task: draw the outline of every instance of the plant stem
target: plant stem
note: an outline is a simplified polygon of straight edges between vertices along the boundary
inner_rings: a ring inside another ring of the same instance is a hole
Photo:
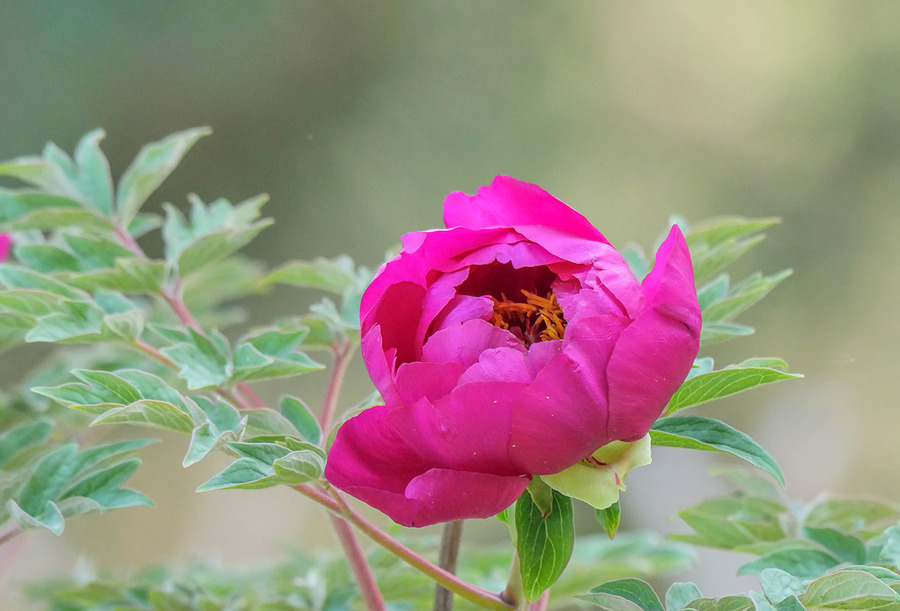
[[[463,520],[457,520],[445,524],[442,534],[438,563],[439,567],[455,575],[463,525]],[[433,611],[452,611],[453,605],[453,593],[436,583]]]
[[[23,531],[19,529],[15,529],[10,531],[9,531],[4,534],[0,537],[0,546],[6,543],[18,535],[22,534]]]
[[[549,601],[549,589],[543,592],[542,596],[538,600],[533,603],[529,603],[526,598],[524,592],[520,569],[520,564],[518,552],[514,551],[513,559],[511,564],[507,587],[501,595],[502,599],[518,611],[546,611]]]
[[[498,595],[468,583],[445,570],[438,567],[394,539],[351,508],[345,502],[340,502],[326,493],[308,485],[299,485],[294,488],[302,494],[341,516],[377,543],[429,577],[464,599],[493,611],[508,611],[514,608]]]
[[[368,564],[364,554],[349,524],[341,517],[334,513],[330,513],[329,516],[333,527],[347,557],[348,562],[358,584],[367,609],[373,611],[384,611],[386,607],[382,596],[375,581],[374,576]]]
[[[334,347],[334,363],[329,381],[320,416],[320,425],[324,439],[328,436],[337,406],[339,393],[348,364],[352,355],[351,344],[346,338]]]

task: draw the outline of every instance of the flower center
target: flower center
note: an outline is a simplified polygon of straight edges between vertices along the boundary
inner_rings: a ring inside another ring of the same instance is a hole
[[[539,341],[562,340],[567,322],[563,316],[563,311],[551,289],[544,297],[521,289],[525,301],[510,301],[503,293],[500,300],[492,296],[493,314],[490,322],[495,326],[508,330],[527,346]]]

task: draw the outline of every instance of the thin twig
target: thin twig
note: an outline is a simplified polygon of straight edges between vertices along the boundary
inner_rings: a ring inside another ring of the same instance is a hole
[[[367,610],[374,611],[382,611],[386,609],[385,603],[363,552],[349,524],[341,517],[334,513],[329,513],[329,518],[347,557],[348,562],[357,582]]]
[[[333,348],[334,362],[320,416],[320,426],[326,439],[333,421],[338,402],[339,393],[348,364],[352,355],[351,343],[345,339]]]
[[[508,611],[514,608],[498,595],[468,583],[432,563],[394,539],[351,508],[344,501],[340,502],[326,493],[308,485],[297,485],[295,490],[341,516],[377,543],[404,561],[464,599],[493,611]]]
[[[463,520],[457,520],[445,524],[442,533],[438,563],[439,567],[453,574],[456,572],[457,562],[461,539],[463,524]],[[453,593],[440,584],[436,584],[433,611],[452,611],[453,605]]]

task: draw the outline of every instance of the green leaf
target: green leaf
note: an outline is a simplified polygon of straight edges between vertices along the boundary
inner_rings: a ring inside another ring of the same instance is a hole
[[[775,568],[766,568],[759,572],[759,580],[767,598],[773,603],[777,604],[786,599],[803,593],[810,581],[799,578],[783,570]]]
[[[745,596],[727,596],[725,597],[716,599],[708,598],[703,598],[692,601],[684,608],[684,611],[756,611],[756,607],[751,599]]]
[[[178,165],[183,157],[199,138],[212,133],[208,128],[196,128],[172,134],[161,140],[144,146],[122,176],[118,184],[116,208],[119,220],[123,225],[128,225],[148,198]]]
[[[516,504],[517,547],[524,592],[527,600],[533,603],[558,579],[570,558],[574,542],[574,528],[572,503],[569,498],[553,490],[552,512],[546,518],[527,492],[520,497]]]
[[[166,268],[163,262],[137,258],[120,258],[115,261],[113,269],[105,269],[71,275],[67,278],[70,284],[84,290],[92,292],[101,289],[109,289],[129,293],[135,293],[156,294],[160,291],[166,277]]]
[[[80,262],[74,255],[67,251],[58,247],[44,244],[16,244],[13,249],[16,259],[28,267],[40,273],[49,273],[61,271],[78,271],[80,267]]]
[[[45,503],[38,515],[34,515],[22,509],[20,505],[12,498],[7,504],[7,510],[14,521],[23,529],[44,529],[49,530],[58,536],[63,532],[65,524],[63,515],[56,504],[51,501]]]
[[[759,301],[785,279],[792,274],[792,270],[787,269],[770,276],[764,276],[758,273],[752,275],[731,289],[727,297],[715,303],[709,305],[703,312],[703,322],[728,322],[738,314],[746,310]]]
[[[178,210],[171,206],[167,206],[167,217],[163,232],[167,239],[167,259],[175,265],[182,277],[187,277],[201,268],[224,258],[246,245],[263,229],[273,223],[271,219],[256,220],[268,197],[263,195],[232,206],[227,200],[219,199],[208,206],[195,196],[191,196],[192,210],[190,225],[185,221]]]
[[[235,348],[233,361],[234,371],[231,378],[232,382],[263,380],[302,374],[311,371],[320,370],[323,366],[309,358],[306,354],[294,350],[301,343],[306,334],[305,329],[290,333],[276,331],[267,331],[245,339]]]
[[[17,289],[42,291],[58,297],[73,300],[81,300],[87,298],[87,294],[49,277],[18,266],[7,263],[0,265],[0,284],[9,289]]]
[[[34,156],[20,157],[11,161],[0,163],[0,175],[13,177],[23,182],[37,187],[44,191],[58,195],[64,195],[70,197],[77,197],[78,193],[65,170],[54,162]]]
[[[596,509],[596,516],[599,523],[610,539],[613,539],[618,529],[620,518],[620,507],[618,501],[604,509]]]
[[[28,421],[7,430],[0,434],[0,469],[12,458],[27,448],[44,442],[48,437],[54,425],[53,421],[47,418],[40,418],[32,421]]]
[[[788,379],[803,377],[798,374],[787,373],[774,368],[756,367],[747,366],[742,364],[715,371],[694,376],[683,383],[670,400],[665,412],[666,416],[685,408],[695,406],[719,398],[732,395],[758,386]]]
[[[25,338],[27,342],[91,343],[98,343],[115,339],[115,335],[104,329],[103,324],[104,312],[92,303],[86,302],[64,301],[59,303],[58,311],[38,319],[34,327],[27,334]]]
[[[242,413],[247,419],[247,435],[281,435],[296,436],[298,431],[292,423],[286,418],[276,411],[266,408],[254,409],[243,410]]]
[[[65,499],[73,497],[83,497],[92,499],[104,510],[135,506],[153,506],[152,501],[147,496],[133,490],[118,488],[141,464],[139,459],[132,459],[117,464],[92,474],[64,492],[60,499]]]
[[[762,570],[772,568],[779,569],[796,577],[803,579],[815,578],[827,572],[831,568],[839,564],[839,560],[829,553],[819,550],[800,547],[783,549],[764,555],[757,559],[741,566],[738,570],[737,575],[754,574],[759,574]]]
[[[345,255],[331,259],[319,257],[311,261],[292,261],[273,271],[263,278],[263,284],[285,284],[299,287],[317,289],[341,295],[359,281],[351,258]]]
[[[650,429],[651,440],[654,445],[730,453],[771,474],[784,488],[784,476],[774,459],[748,436],[720,421],[706,418],[682,416],[683,417],[660,418]]]
[[[106,216],[112,216],[112,197],[113,187],[108,160],[99,147],[99,143],[105,136],[103,129],[97,129],[87,134],[79,141],[74,153],[74,159],[78,168],[78,177],[76,185],[88,204],[97,209]]]
[[[595,593],[591,594],[584,594],[576,595],[576,598],[585,601],[606,611],[644,611],[640,606],[622,597],[605,593]]]
[[[797,597],[792,595],[779,602],[775,607],[776,611],[806,611],[806,608],[802,605]]]
[[[844,534],[830,528],[820,528],[805,526],[802,531],[806,537],[818,543],[842,561],[857,564],[864,564],[866,557],[865,543],[856,537]]]
[[[814,580],[805,593],[800,596],[800,600],[807,609],[875,610],[880,609],[884,611],[900,609],[900,595],[871,574],[860,571],[840,571]]]
[[[51,230],[69,226],[77,226],[88,228],[111,229],[111,221],[99,215],[95,212],[84,208],[79,202],[69,198],[42,192],[21,191],[15,192],[0,189],[0,228],[3,232],[34,230]]]
[[[881,501],[862,499],[826,499],[815,504],[806,516],[804,522],[805,527],[830,528],[843,533],[857,536],[865,540],[881,532],[890,525],[900,520],[900,508],[893,504]]]
[[[695,544],[726,549],[735,549],[759,542],[780,541],[786,537],[782,524],[782,518],[786,510],[784,506],[772,500],[743,496],[709,499],[695,506],[679,512],[680,517],[695,531],[697,535],[672,535],[673,539],[690,542]]]
[[[274,468],[272,466],[251,458],[239,458],[219,473],[197,488],[197,492],[202,492],[223,489],[255,489],[269,487],[277,484]]]
[[[244,426],[245,422],[238,410],[229,404],[220,400],[212,401],[199,396],[194,399],[207,421],[202,423],[193,430],[190,445],[183,461],[183,466],[187,467],[201,460],[214,449],[236,440]]]
[[[739,337],[752,335],[755,331],[753,327],[731,322],[708,322],[704,321],[701,331],[700,339],[701,345],[707,345],[724,341]]]
[[[193,430],[193,422],[189,416],[170,403],[162,401],[142,399],[126,405],[110,409],[99,416],[92,422],[91,426],[102,424],[123,423],[142,424],[148,426],[187,433]]]
[[[228,379],[230,372],[230,366],[227,351],[227,340],[219,334],[214,333],[208,338],[190,329],[187,341],[181,342],[162,348],[161,352],[179,366],[179,376],[186,381],[188,388],[195,389],[218,386],[222,384]]]
[[[302,437],[311,443],[315,444],[319,444],[322,438],[322,431],[316,418],[305,403],[295,397],[289,396],[285,396],[280,399],[279,408],[282,415],[295,427]]]
[[[74,460],[77,454],[77,447],[73,442],[62,446],[43,457],[30,478],[23,487],[17,498],[17,507],[36,521],[57,534],[63,531],[62,517],[57,506],[53,503],[73,474],[75,466]]]
[[[681,611],[692,601],[702,597],[700,590],[694,583],[688,582],[675,582],[669,588],[665,596],[665,607],[666,611]]]
[[[609,582],[591,589],[587,595],[577,597],[591,602],[589,595],[598,593],[610,595],[625,599],[635,604],[643,611],[664,611],[663,607],[651,586],[642,580],[631,578],[627,578]]]
[[[326,462],[320,454],[312,450],[297,450],[275,460],[273,466],[276,476],[284,483],[291,485],[297,485],[308,481],[321,479]]]

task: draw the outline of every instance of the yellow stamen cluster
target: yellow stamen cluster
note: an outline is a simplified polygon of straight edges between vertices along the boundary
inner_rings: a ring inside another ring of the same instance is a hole
[[[552,291],[549,291],[546,297],[542,297],[534,293],[522,290],[522,294],[525,298],[525,302],[516,302],[508,300],[505,295],[501,294],[501,300],[491,297],[494,303],[491,324],[504,329],[518,328],[527,344],[537,341],[562,340],[567,322],[563,316],[563,311]]]

